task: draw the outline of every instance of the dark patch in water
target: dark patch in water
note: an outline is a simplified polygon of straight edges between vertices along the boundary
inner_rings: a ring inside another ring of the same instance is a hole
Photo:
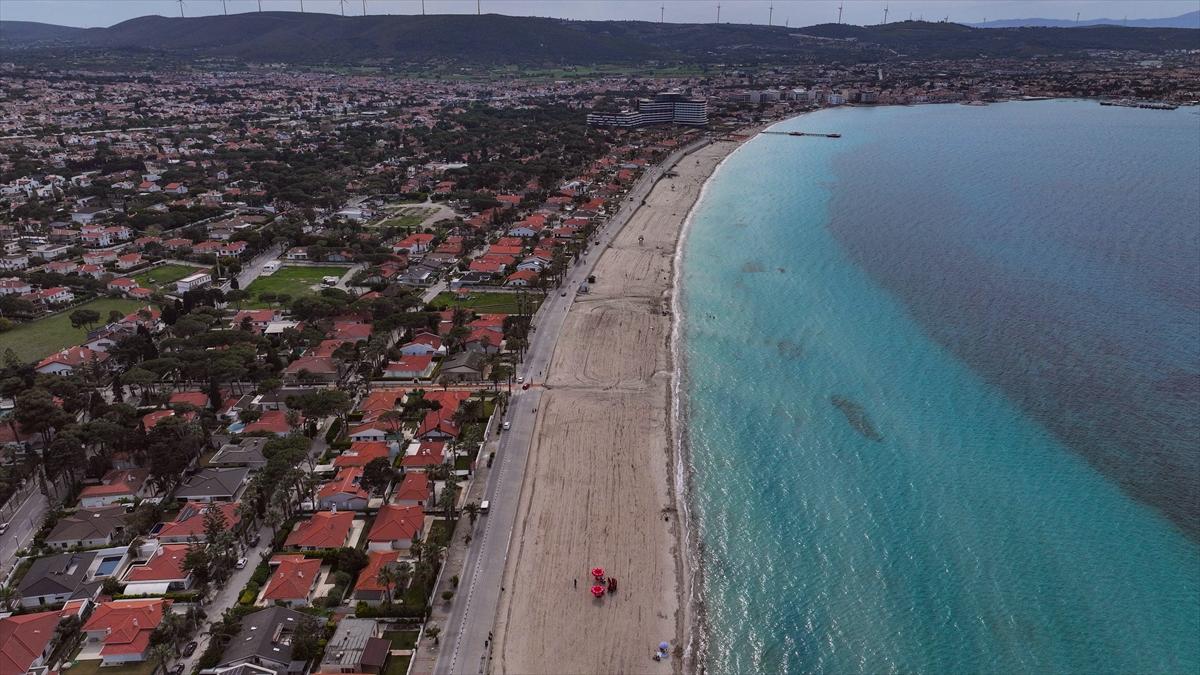
[[[749,224],[744,221],[738,221],[733,224],[733,228],[739,229],[743,229],[747,227],[748,225]]]
[[[779,273],[785,273],[786,271],[787,270],[783,267],[778,267],[777,269]]]
[[[794,360],[802,358],[803,354],[803,348],[798,344],[786,339],[777,341],[776,348],[779,354],[784,358]]]
[[[741,268],[742,273],[760,273],[766,270],[761,263],[754,261],[747,261]]]
[[[832,404],[840,410],[846,418],[851,427],[867,439],[877,442],[882,441],[883,437],[872,424],[863,407],[853,401],[834,394],[830,399]]]

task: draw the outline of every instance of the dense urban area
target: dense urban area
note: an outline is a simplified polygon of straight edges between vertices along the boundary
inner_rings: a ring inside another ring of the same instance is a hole
[[[508,434],[511,397],[544,382],[522,367],[546,305],[587,293],[594,278],[570,276],[598,247],[600,233],[662,161],[689,146],[799,113],[831,106],[970,104],[1043,97],[1092,98],[1107,104],[1175,107],[1200,100],[1200,54],[1094,50],[1082,56],[824,64],[521,70],[389,74],[380,69],[204,64],[162,68],[66,68],[25,58],[0,63],[0,521],[0,673],[147,673],[431,673],[479,523],[490,511],[489,473]]]

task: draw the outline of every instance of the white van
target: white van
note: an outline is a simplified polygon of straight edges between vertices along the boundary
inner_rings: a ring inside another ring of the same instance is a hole
[[[489,500],[483,500],[480,504],[480,513],[486,514],[489,510],[490,504]]]
[[[280,268],[281,264],[278,260],[274,261],[270,261],[265,264],[262,269],[263,274],[269,275],[276,271]]]

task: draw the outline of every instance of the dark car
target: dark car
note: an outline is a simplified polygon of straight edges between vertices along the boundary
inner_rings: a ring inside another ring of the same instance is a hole
[[[184,664],[178,664],[168,671],[168,675],[183,675],[185,668]]]
[[[184,657],[190,657],[196,650],[198,645],[196,641],[191,641],[185,645],[181,652]]]

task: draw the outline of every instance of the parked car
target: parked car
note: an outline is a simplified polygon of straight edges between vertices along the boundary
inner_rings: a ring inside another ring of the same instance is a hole
[[[502,429],[507,430],[509,430],[511,426],[510,422],[506,421],[502,423]]]
[[[524,376],[518,376],[517,378],[517,382],[519,383],[523,383],[525,379]]]
[[[237,569],[244,569],[248,563],[247,558],[242,557],[237,560],[235,565]]]
[[[185,669],[185,665],[181,663],[176,665],[169,671],[168,670],[168,675],[183,675]]]
[[[198,646],[197,641],[191,641],[185,645],[181,652],[184,657],[190,657],[196,650]]]

